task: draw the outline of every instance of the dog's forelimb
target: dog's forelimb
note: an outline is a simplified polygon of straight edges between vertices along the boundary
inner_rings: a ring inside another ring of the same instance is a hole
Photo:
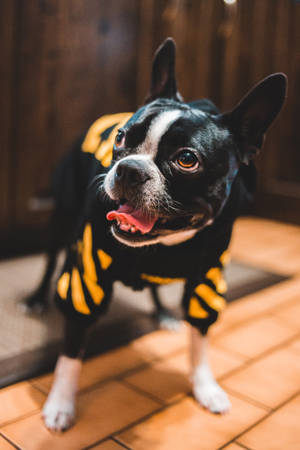
[[[82,360],[87,336],[87,327],[68,321],[67,320],[65,328],[65,340],[64,353],[59,356],[54,373],[54,380],[46,402],[43,408],[42,414],[44,419],[45,424],[50,430],[57,431],[63,431],[67,429],[74,423],[76,412],[76,395],[78,387],[82,364]]]
[[[150,287],[152,297],[155,307],[155,311],[154,316],[158,321],[161,329],[166,329],[172,331],[179,331],[181,326],[181,322],[177,319],[174,314],[162,305],[158,292],[158,287],[152,284]]]
[[[153,285],[151,285],[150,288],[153,301],[156,308],[156,312],[158,313],[165,310],[165,309],[161,302],[158,294],[158,290],[157,286]]]
[[[226,394],[218,384],[215,379],[210,368],[208,354],[208,335],[202,335],[196,327],[192,326],[191,329],[191,362],[192,374],[193,392],[196,399],[200,404],[215,413],[226,413],[230,408],[230,402]]]

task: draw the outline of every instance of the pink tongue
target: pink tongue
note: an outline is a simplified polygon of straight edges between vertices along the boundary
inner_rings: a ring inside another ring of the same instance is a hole
[[[110,221],[118,219],[121,223],[127,223],[134,226],[143,234],[148,233],[153,227],[156,221],[156,218],[149,218],[144,215],[140,210],[134,210],[134,208],[127,203],[125,203],[116,210],[111,211],[107,213],[106,218]]]

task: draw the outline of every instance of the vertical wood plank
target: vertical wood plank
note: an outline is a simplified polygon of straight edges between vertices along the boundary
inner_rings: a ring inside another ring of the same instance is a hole
[[[0,151],[1,158],[0,169],[0,230],[5,231],[11,226],[12,213],[11,209],[13,192],[13,173],[12,169],[13,154],[12,142],[13,112],[13,85],[15,65],[14,52],[15,48],[16,6],[14,1],[2,1],[0,4],[0,52],[1,56],[0,75]]]
[[[22,44],[19,50],[19,75],[18,134],[16,144],[17,157],[16,178],[16,198],[15,215],[18,226],[34,226],[46,218],[45,214],[28,210],[29,199],[46,189],[53,168],[60,155],[64,153],[78,136],[85,131],[92,121],[104,113],[131,110],[135,107],[135,84],[137,41],[137,0],[111,0],[110,2],[94,0],[87,2],[83,0],[44,0],[40,2],[22,2],[23,14],[21,28]]]
[[[142,105],[150,87],[151,65],[153,57],[153,46],[154,12],[155,0],[146,0],[138,3],[138,26],[137,60],[137,67],[136,100],[136,105]]]

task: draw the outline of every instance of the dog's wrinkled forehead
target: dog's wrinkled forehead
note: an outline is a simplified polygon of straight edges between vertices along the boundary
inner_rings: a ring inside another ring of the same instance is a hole
[[[225,134],[225,130],[221,130],[215,123],[211,115],[200,110],[192,108],[187,104],[170,101],[165,101],[159,100],[143,107],[136,112],[127,123],[124,128],[126,135],[126,148],[133,151],[136,154],[146,154],[155,159],[162,143],[165,147],[176,148],[190,146],[198,148],[201,143],[211,148],[212,141],[217,141],[226,138]]]

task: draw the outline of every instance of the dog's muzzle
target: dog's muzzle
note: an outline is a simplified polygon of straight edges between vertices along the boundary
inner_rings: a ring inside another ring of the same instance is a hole
[[[124,159],[117,163],[115,170],[114,178],[114,182],[115,188],[118,191],[120,198],[127,196],[129,191],[136,189],[147,182],[151,177],[147,166],[147,162],[141,159],[136,160],[137,159],[131,159]]]

